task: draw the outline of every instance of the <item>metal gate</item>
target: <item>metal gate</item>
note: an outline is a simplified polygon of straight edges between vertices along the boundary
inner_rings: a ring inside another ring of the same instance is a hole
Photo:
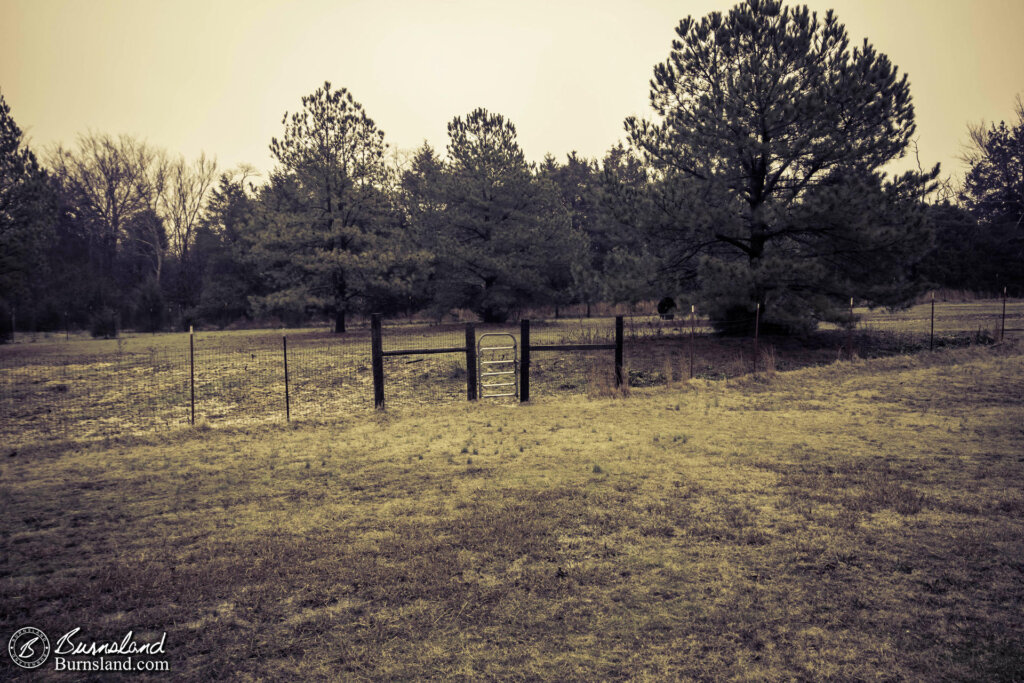
[[[477,346],[478,382],[478,396],[482,398],[519,397],[519,365],[518,346],[515,336],[509,333],[485,333],[479,337]],[[501,338],[500,342],[493,338]]]

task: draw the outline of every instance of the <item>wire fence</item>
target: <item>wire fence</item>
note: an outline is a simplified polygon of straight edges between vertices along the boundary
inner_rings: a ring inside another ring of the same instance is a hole
[[[247,334],[234,332],[146,336],[106,344],[76,341],[16,344],[0,349],[0,436],[12,450],[21,444],[133,434],[205,424],[244,426],[299,420],[335,420],[374,409],[374,388],[369,329],[357,329],[341,337],[321,331]],[[1013,302],[1003,315],[997,302],[942,305],[935,313],[927,303],[898,315],[863,312],[857,327],[832,326],[809,337],[725,337],[712,334],[713,320],[688,315],[666,320],[654,315],[624,318],[623,382],[631,387],[657,386],[692,378],[719,379],[762,370],[772,371],[824,364],[852,356],[871,357],[991,341],[1024,331],[1024,302]],[[443,404],[466,399],[473,359],[466,355],[467,335],[465,324],[385,324],[382,329],[383,373],[387,407]],[[606,348],[615,340],[615,318],[531,321],[530,399],[569,394],[605,395],[616,385],[614,353]],[[473,339],[496,334],[508,335],[520,355],[520,325],[476,325]],[[547,351],[535,347],[556,345],[605,345],[603,350]],[[480,401],[515,403],[514,395]]]

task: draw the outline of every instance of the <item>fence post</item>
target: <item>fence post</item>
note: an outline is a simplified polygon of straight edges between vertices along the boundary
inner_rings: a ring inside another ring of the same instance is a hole
[[[847,350],[848,352],[848,360],[853,361],[853,341],[854,319],[854,315],[853,311],[854,307],[854,298],[851,296],[850,303],[850,318],[849,322]]]
[[[759,301],[756,305],[755,316],[755,328],[754,349],[753,372],[757,373],[759,349],[759,317],[760,305]]]
[[[530,384],[529,380],[530,364],[530,322],[527,318],[521,321],[521,331],[520,338],[521,352],[520,375],[520,402],[527,402],[530,398]]]
[[[375,409],[384,410],[384,381],[382,339],[381,314],[371,314],[371,345],[372,367],[374,390],[374,397]]]
[[[286,405],[286,422],[290,422],[290,406],[289,383],[288,361],[287,346],[287,338],[284,334],[282,338],[283,342],[284,372],[285,395]]]
[[[195,391],[194,368],[194,328],[190,325],[189,335],[190,349],[189,355],[190,363],[190,421],[192,425],[195,425]]]
[[[1005,331],[1006,306],[1007,298],[1007,287],[1004,285],[1003,296],[1002,315],[1001,322],[1000,335],[999,339],[1001,343],[1004,337]]]
[[[473,323],[467,323],[465,332],[466,350],[467,384],[467,399],[474,402],[477,398],[477,359],[476,350],[475,327]]]
[[[935,318],[934,314],[935,310],[935,297],[934,290],[931,294],[931,313],[930,336],[930,341],[929,350],[932,351],[934,350],[934,322]]]
[[[623,316],[616,316],[615,323],[615,379],[616,387],[621,387],[623,383],[623,354],[624,324]]]
[[[691,323],[690,346],[690,379],[692,380],[694,376],[694,348],[695,326],[695,305],[691,305]]]

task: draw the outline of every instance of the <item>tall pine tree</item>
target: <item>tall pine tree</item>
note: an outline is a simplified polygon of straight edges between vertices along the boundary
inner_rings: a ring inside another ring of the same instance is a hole
[[[406,199],[420,243],[435,255],[438,264],[433,284],[435,305],[442,310],[468,308],[486,322],[503,322],[527,306],[557,303],[572,285],[569,277],[572,261],[585,257],[585,236],[574,228],[553,184],[536,177],[518,145],[515,126],[501,115],[478,108],[464,117],[456,117],[448,126],[449,141],[446,161],[442,164],[428,147],[421,150],[405,179]]]
[[[40,167],[34,154],[24,143],[22,132],[11,116],[9,107],[0,93],[0,342],[9,336],[12,309],[20,309],[33,315],[46,284],[46,254],[57,210],[56,195],[46,172]]]
[[[1005,286],[1017,297],[1024,293],[1024,101],[1018,96],[1016,103],[1016,123],[1011,125],[1002,122],[987,129],[981,125],[971,128],[971,147],[965,157],[969,165],[961,195],[962,202],[979,223],[982,233],[974,245],[974,251],[979,252],[985,262],[981,269],[985,277],[978,288],[996,292]]]
[[[408,248],[408,241],[398,234],[396,216],[388,191],[391,184],[385,158],[384,134],[345,88],[335,89],[328,83],[302,99],[303,110],[284,117],[284,136],[272,140],[271,151],[279,165],[261,196],[255,213],[254,254],[264,275],[266,293],[253,299],[259,311],[297,315],[316,312],[332,316],[336,333],[346,332],[346,316],[387,295],[398,297],[414,289],[421,256]]]
[[[680,277],[697,281],[706,310],[732,330],[749,330],[758,304],[767,323],[786,330],[805,330],[822,320],[841,320],[851,295],[869,304],[894,306],[909,301],[918,290],[912,267],[928,249],[930,238],[921,199],[939,170],[885,179],[883,165],[902,156],[915,129],[908,79],[867,42],[851,50],[845,29],[830,10],[821,18],[804,7],[791,9],[774,0],[749,0],[726,13],[714,12],[699,20],[689,17],[679,23],[668,60],[655,68],[650,97],[656,121],[626,120],[626,130],[655,172],[652,188],[658,207],[678,207],[675,220],[654,220],[664,256]]]

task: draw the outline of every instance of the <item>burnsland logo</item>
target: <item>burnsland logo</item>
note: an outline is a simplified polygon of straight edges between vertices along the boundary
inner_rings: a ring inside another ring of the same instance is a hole
[[[170,670],[167,660],[153,658],[166,654],[166,632],[153,642],[141,642],[136,640],[133,631],[129,631],[121,639],[98,642],[79,638],[81,629],[77,627],[63,634],[56,642],[52,649],[49,639],[43,631],[34,627],[24,627],[15,632],[8,642],[8,653],[16,665],[25,669],[35,669],[43,665],[52,653],[56,671],[133,671],[166,672]]]
[[[26,627],[20,629],[13,634],[8,644],[8,652],[15,664],[26,669],[35,669],[42,665],[50,654],[50,643],[44,632],[34,627]]]
[[[135,655],[139,654],[152,655],[165,654],[166,631],[159,640],[149,643],[138,643],[133,640],[133,631],[129,631],[120,642],[114,641],[97,643],[93,642],[86,643],[74,641],[81,628],[77,627],[62,636],[57,642],[55,649],[55,654],[62,655],[86,655],[90,656],[107,655]]]

